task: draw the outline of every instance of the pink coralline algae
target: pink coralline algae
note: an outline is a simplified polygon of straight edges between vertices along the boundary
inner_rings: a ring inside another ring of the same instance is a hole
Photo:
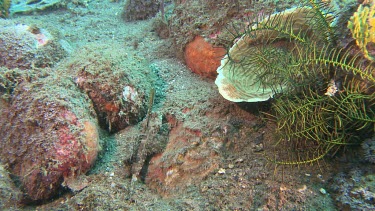
[[[9,104],[2,109],[0,115],[0,161],[7,166],[7,170],[20,180],[21,188],[25,194],[25,200],[40,201],[49,199],[57,194],[64,185],[69,187],[81,175],[86,173],[94,163],[100,149],[98,127],[97,121],[89,99],[75,87],[74,83],[61,77],[57,79],[51,77],[38,79],[32,83],[24,81],[16,87]]]

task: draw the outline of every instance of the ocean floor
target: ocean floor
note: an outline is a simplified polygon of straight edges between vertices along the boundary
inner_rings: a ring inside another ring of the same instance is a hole
[[[42,203],[21,206],[17,200],[12,206],[7,202],[7,210],[333,210],[375,208],[374,197],[375,188],[374,165],[364,163],[353,158],[357,152],[340,153],[334,158],[329,158],[314,164],[294,166],[274,165],[266,159],[272,156],[272,146],[276,140],[274,136],[275,124],[263,118],[269,107],[267,103],[254,104],[229,102],[220,95],[213,80],[200,77],[189,70],[181,59],[177,58],[172,39],[161,39],[153,29],[153,19],[130,22],[126,22],[121,18],[124,2],[92,0],[86,6],[80,5],[68,8],[55,8],[26,15],[15,15],[9,19],[11,22],[32,25],[45,29],[55,36],[62,40],[69,55],[55,66],[64,68],[76,60],[85,60],[90,52],[94,52],[90,57],[99,59],[105,58],[119,63],[118,67],[141,70],[145,74],[152,75],[155,86],[156,96],[149,121],[145,118],[137,124],[128,126],[124,129],[114,133],[103,127],[100,136],[101,149],[97,161],[84,179],[85,187],[76,191],[66,188],[52,199]],[[2,193],[17,190],[9,187],[0,187]],[[138,76],[132,76],[136,82]]]

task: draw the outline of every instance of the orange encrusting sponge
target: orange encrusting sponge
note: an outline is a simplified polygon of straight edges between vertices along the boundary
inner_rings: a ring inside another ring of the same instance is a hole
[[[223,57],[226,53],[225,49],[221,47],[215,47],[204,39],[204,38],[200,36],[196,36],[193,41],[187,44],[186,46],[184,55],[187,66],[195,73],[201,76],[209,78],[216,78],[217,74],[216,69],[220,66],[220,62]]]

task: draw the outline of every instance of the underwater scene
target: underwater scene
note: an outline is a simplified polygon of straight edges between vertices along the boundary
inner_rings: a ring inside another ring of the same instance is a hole
[[[248,210],[375,210],[375,0],[263,0],[0,0],[0,210],[137,210],[183,211],[218,210],[242,211]]]

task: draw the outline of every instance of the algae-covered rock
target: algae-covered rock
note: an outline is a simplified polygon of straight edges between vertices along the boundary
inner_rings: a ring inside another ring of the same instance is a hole
[[[366,139],[361,145],[363,152],[364,156],[364,160],[369,162],[373,164],[375,164],[375,137],[371,137],[373,138]]]
[[[22,195],[22,194],[19,189],[16,188],[11,179],[9,173],[4,167],[1,162],[0,164],[0,210],[10,210],[17,207]]]
[[[151,159],[149,165],[145,181],[150,188],[156,190],[160,195],[167,196],[176,193],[180,189],[184,189],[190,185],[199,183],[211,173],[219,168],[220,158],[220,153],[218,153],[225,143],[225,138],[221,137],[201,137],[201,131],[193,129],[182,123],[176,123],[176,126],[170,132],[169,137],[169,141],[164,152],[156,155]]]
[[[86,46],[74,53],[76,56],[70,58],[62,65],[57,68],[62,72],[69,72],[73,77],[73,79],[80,89],[87,93],[94,105],[101,127],[112,132],[116,132],[126,127],[137,123],[144,118],[147,111],[148,103],[148,96],[155,83],[156,77],[149,67],[148,63],[145,59],[128,53],[128,49],[119,48],[116,43],[103,45],[96,43]]]
[[[26,200],[36,201],[49,199],[59,192],[63,183],[68,186],[79,176],[87,172],[93,164],[100,149],[99,144],[98,128],[95,113],[88,97],[77,89],[72,81],[61,75],[49,75],[35,79],[22,81],[14,90],[8,106],[2,109],[0,120],[0,159],[12,174],[19,179],[22,189],[26,195]]]
[[[373,166],[367,166],[367,168],[361,168],[355,167],[347,168],[333,177],[329,184],[330,192],[333,195],[336,202],[336,208],[339,210],[375,210],[375,175],[373,170]]]
[[[10,21],[4,21],[0,23],[1,30],[0,31],[0,66],[5,66],[9,68],[16,68],[25,69],[35,67],[51,67],[62,58],[66,56],[66,53],[61,46],[56,38],[51,35],[47,30],[34,26],[30,26],[23,24],[15,24]]]
[[[157,12],[158,12],[160,7],[160,3],[159,0],[127,0],[124,9],[122,16],[126,21],[143,20],[155,16]]]

